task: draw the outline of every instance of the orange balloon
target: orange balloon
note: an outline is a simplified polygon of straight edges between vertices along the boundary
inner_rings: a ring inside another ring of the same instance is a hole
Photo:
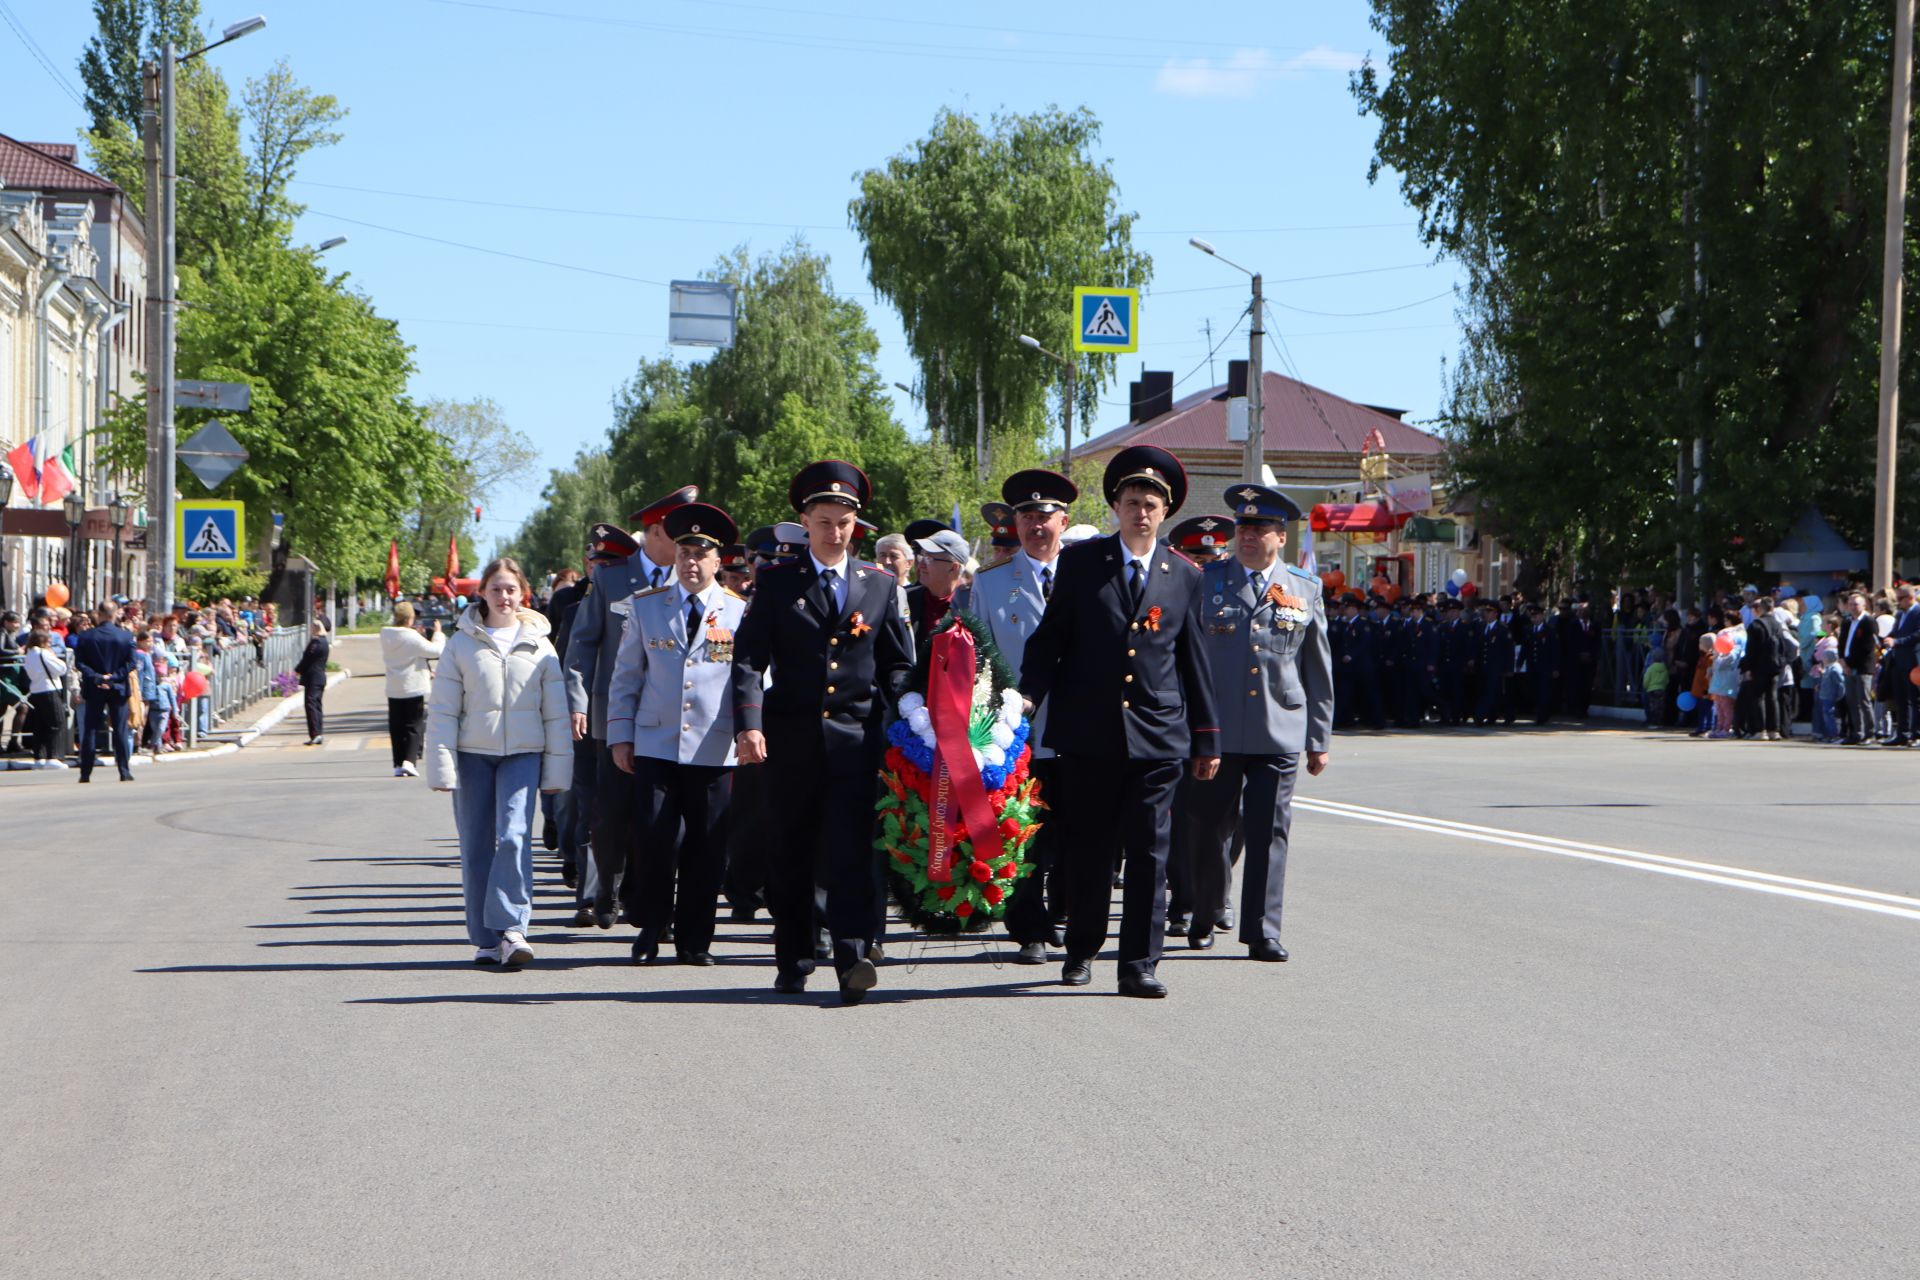
[[[1390,603],[1397,601],[1402,594],[1402,589],[1398,584],[1387,583],[1381,592],[1382,596]]]
[[[1910,669],[1909,675],[1910,681],[1920,687],[1920,665]]]
[[[48,585],[45,594],[47,604],[52,607],[64,607],[69,601],[71,597],[69,589],[63,582],[55,581]]]
[[[1337,591],[1346,584],[1346,578],[1343,571],[1336,569],[1326,571],[1325,581],[1329,587]]]

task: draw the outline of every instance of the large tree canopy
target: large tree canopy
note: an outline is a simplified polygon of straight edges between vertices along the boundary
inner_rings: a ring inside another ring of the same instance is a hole
[[[982,410],[991,433],[1030,439],[1046,431],[1048,393],[1061,382],[1057,366],[1017,344],[1022,332],[1072,358],[1072,289],[1077,285],[1142,286],[1151,278],[1151,260],[1130,245],[1134,214],[1119,210],[1118,189],[1106,162],[1093,156],[1101,128],[1091,112],[1051,109],[1032,115],[994,116],[988,129],[971,117],[943,109],[929,134],[880,168],[859,175],[860,195],[850,204],[850,220],[864,241],[868,276],[875,290],[898,309],[916,361],[933,431],[955,445],[971,447]],[[1091,422],[1100,392],[1114,378],[1114,357],[1078,355],[1081,422]]]
[[[1655,0],[1573,7],[1539,0],[1373,0],[1374,24],[1389,44],[1384,67],[1366,66],[1352,86],[1362,109],[1380,122],[1373,173],[1395,172],[1431,243],[1469,268],[1468,344],[1452,380],[1456,480],[1478,492],[1491,521],[1522,552],[1597,579],[1672,573],[1676,542],[1703,548],[1710,575],[1746,575],[1805,506],[1818,503],[1843,531],[1864,540],[1870,518],[1891,10],[1875,0],[1787,0],[1767,7],[1658,4]],[[1681,446],[1698,433],[1708,442],[1701,514],[1675,497]],[[1910,547],[1920,514],[1909,510],[1902,530]]]

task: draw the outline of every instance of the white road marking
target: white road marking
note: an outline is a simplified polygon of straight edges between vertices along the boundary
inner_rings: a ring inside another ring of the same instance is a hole
[[[1322,814],[1562,856],[1920,921],[1920,898],[1630,850],[1326,800],[1296,798],[1294,807]]]

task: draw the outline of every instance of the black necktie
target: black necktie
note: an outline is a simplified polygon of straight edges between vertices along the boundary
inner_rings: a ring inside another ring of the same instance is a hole
[[[1263,581],[1262,574],[1258,571],[1249,571],[1249,586],[1258,604],[1263,591]]]
[[[1052,571],[1050,567],[1043,567],[1040,572],[1041,590],[1044,602],[1050,601],[1052,588]]]
[[[651,570],[649,582],[651,587],[657,588],[662,584],[665,574],[665,567],[655,566]]]
[[[1129,580],[1131,608],[1137,609],[1142,598],[1144,574],[1142,564],[1139,560],[1132,560],[1130,564],[1130,576]]]
[[[703,609],[700,599],[696,596],[688,598],[688,611],[686,619],[686,635],[689,648],[697,641],[699,634],[699,627]]]
[[[837,571],[833,569],[826,569],[821,574],[821,581],[825,590],[828,604],[831,612],[838,614],[839,610],[839,603],[837,598],[836,585],[838,577]]]

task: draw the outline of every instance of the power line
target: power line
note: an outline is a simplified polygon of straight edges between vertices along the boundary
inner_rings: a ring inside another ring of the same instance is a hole
[[[914,57],[948,61],[998,63],[1004,65],[1122,70],[1155,70],[1167,60],[1158,54],[1129,54],[1117,51],[1090,53],[1062,49],[1008,50],[976,45],[966,46],[867,38],[745,31],[739,28],[704,27],[538,9],[474,0],[427,0],[433,4],[457,8],[724,41],[730,45],[753,43],[817,51],[865,53],[890,57]]]
[[[704,225],[729,225],[811,231],[846,231],[846,226],[716,218],[704,218],[636,213],[616,210],[536,205],[429,193],[365,187],[294,178],[294,185],[426,201],[549,214],[568,214],[629,220]]]
[[[1169,390],[1176,389],[1194,376],[1200,369],[1209,367],[1217,354],[1243,327],[1248,316],[1244,311],[1236,322],[1195,366],[1171,384]],[[1131,403],[1102,399],[1097,402],[1108,406],[1132,408]]]
[[[372,223],[310,208],[308,212],[332,220],[423,241],[528,263],[624,281],[668,288],[668,282],[632,276],[600,269],[542,259],[507,251],[480,246]]]
[[[1265,282],[1269,284],[1284,284],[1341,278],[1439,266],[1438,262],[1428,261],[1387,267],[1381,267],[1277,279]],[[1153,297],[1241,289],[1247,286],[1240,284],[1221,285],[1169,290],[1152,290],[1146,296]]]
[[[5,3],[0,1],[0,19],[4,19],[31,56],[66,95],[77,105],[85,108],[85,100],[58,71],[53,63]]]
[[[1313,310],[1295,306],[1274,300],[1270,300],[1271,304],[1296,313],[1331,318],[1355,318],[1388,314],[1406,310],[1454,295],[1454,289],[1449,289],[1422,299],[1392,307],[1372,311],[1352,312],[1334,312]]]

